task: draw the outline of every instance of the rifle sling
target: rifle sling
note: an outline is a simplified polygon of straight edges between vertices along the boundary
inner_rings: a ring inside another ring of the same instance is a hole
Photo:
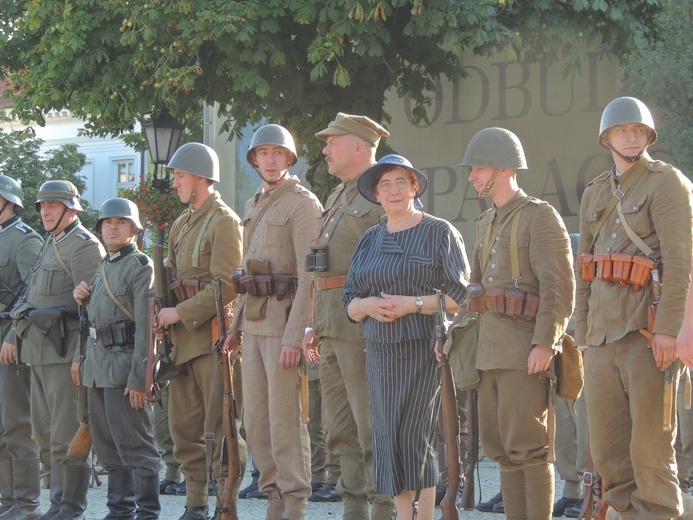
[[[106,260],[105,258],[101,265],[101,273],[107,293],[112,300],[126,315],[130,320],[134,322],[136,321],[134,316],[122,303],[115,295],[112,291],[109,284],[106,274],[105,269]]]
[[[75,282],[73,274],[69,267],[67,266],[59,252],[57,245],[54,239],[51,239],[51,244],[54,251],[55,256],[62,268],[69,277]]]

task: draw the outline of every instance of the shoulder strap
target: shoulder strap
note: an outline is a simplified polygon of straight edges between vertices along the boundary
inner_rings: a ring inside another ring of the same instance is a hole
[[[511,243],[511,276],[515,283],[515,288],[518,288],[518,284],[521,277],[519,265],[518,240],[518,233],[520,216],[524,205],[515,212],[512,223],[510,245]]]
[[[101,273],[104,283],[104,285],[109,296],[113,301],[126,315],[130,320],[134,322],[135,318],[133,314],[126,308],[114,294],[111,289],[106,276],[105,267],[107,260],[104,260],[101,265]]]
[[[626,233],[631,240],[638,248],[644,254],[649,258],[653,258],[654,252],[634,231],[629,224],[626,219],[622,211],[622,207],[621,200],[619,200],[616,206],[619,217]]]
[[[72,272],[66,264],[63,259],[59,252],[57,245],[54,239],[51,242],[56,258],[64,271],[72,279],[74,284],[74,277]]]
[[[485,271],[491,249],[490,245],[491,237],[491,230],[493,222],[489,222],[486,229],[485,237],[484,242],[484,246],[486,249],[485,253],[483,257],[482,268],[482,272]],[[526,200],[519,205],[506,216],[505,216],[498,229],[497,236],[498,236],[508,222],[510,218],[515,216],[519,212],[531,201]]]
[[[249,229],[248,236],[251,236],[267,210],[271,207],[278,198],[292,189],[297,184],[293,183],[286,183],[274,189],[268,201],[264,205],[256,217],[251,223],[251,227]],[[247,252],[247,247],[250,245],[244,243],[244,253]]]
[[[192,263],[192,267],[195,272],[199,267],[200,246],[201,244],[202,238],[206,229],[207,228],[212,217],[218,208],[208,213],[205,218],[196,240],[193,252]]]

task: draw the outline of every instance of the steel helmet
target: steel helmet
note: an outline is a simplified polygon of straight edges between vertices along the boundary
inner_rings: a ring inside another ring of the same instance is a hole
[[[294,157],[293,162],[288,166],[290,167],[297,163],[297,153],[293,137],[288,130],[281,126],[276,124],[269,124],[259,128],[253,135],[246,157],[247,161],[251,166],[256,167],[252,160],[252,152],[256,147],[264,145],[270,145],[279,146],[284,148],[292,153]]]
[[[492,127],[481,130],[470,140],[462,161],[459,165],[471,167],[477,166],[498,169],[527,170],[527,163],[522,145],[518,137],[512,132],[506,129],[497,127]]]
[[[99,218],[95,227],[97,233],[101,233],[102,221],[107,218],[117,217],[120,218],[125,218],[131,221],[138,231],[142,232],[143,228],[139,219],[139,211],[137,206],[130,200],[123,198],[112,198],[103,202],[99,210]]]
[[[37,194],[37,199],[35,203],[36,210],[40,212],[40,202],[46,202],[55,201],[63,203],[67,207],[82,213],[83,209],[79,203],[80,195],[74,184],[65,180],[51,180],[42,184]]]
[[[612,100],[605,108],[601,117],[599,133],[599,144],[605,148],[610,149],[605,142],[605,134],[610,128],[621,124],[636,123],[645,125],[651,130],[651,134],[648,146],[654,144],[657,139],[657,135],[653,118],[651,113],[647,106],[641,101],[633,97],[624,96]]]
[[[219,160],[216,152],[210,147],[201,143],[186,143],[177,149],[173,156],[165,168],[168,170],[178,169],[197,176],[213,180],[215,182],[220,182],[220,173]]]
[[[20,214],[24,212],[24,208],[22,200],[23,198],[23,191],[19,182],[10,177],[0,174],[0,195],[8,201],[15,205],[15,214]]]

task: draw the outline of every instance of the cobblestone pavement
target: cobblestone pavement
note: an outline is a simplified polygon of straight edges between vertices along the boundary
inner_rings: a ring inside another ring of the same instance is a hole
[[[497,493],[500,489],[497,465],[486,460],[482,460],[479,465],[478,476],[475,480],[476,502],[488,499]],[[101,486],[90,488],[88,494],[89,505],[86,520],[101,520],[109,513],[106,506],[107,476],[101,475]],[[342,503],[317,503],[309,502],[305,520],[342,519]],[[265,520],[266,500],[249,500],[239,500],[238,507],[239,520]],[[162,512],[160,518],[164,520],[176,520],[182,515],[185,503],[185,496],[166,496],[161,496]],[[460,519],[478,520],[483,519],[490,520],[494,519],[501,520],[504,516],[491,513],[483,513],[472,510],[470,511],[460,511]],[[50,505],[49,491],[44,489],[41,493],[41,505],[42,511],[46,511]],[[248,470],[241,487],[248,485],[252,481]],[[561,481],[556,484],[556,495],[560,497]],[[439,508],[436,513],[436,519],[442,518]],[[482,496],[478,495],[481,488]]]

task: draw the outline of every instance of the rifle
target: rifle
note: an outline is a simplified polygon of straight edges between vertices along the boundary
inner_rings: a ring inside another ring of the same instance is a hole
[[[478,390],[474,388],[467,390],[467,418],[469,435],[467,449],[465,455],[463,479],[463,490],[461,500],[461,505],[464,510],[473,510],[475,507],[475,498],[474,475],[478,461],[479,434],[478,419]]]
[[[170,288],[171,282],[171,271],[170,267],[164,265],[163,245],[154,245],[152,251],[152,256],[154,265],[155,283],[155,295],[159,304],[159,308],[173,307],[175,303],[174,296]],[[169,330],[163,330],[163,347],[156,376],[156,382],[161,383],[169,381],[182,373],[182,370],[176,366],[171,357],[171,353],[173,346]]]
[[[455,381],[444,347],[446,341],[445,306],[445,296],[440,290],[436,290],[438,309],[435,319],[436,323],[435,328],[436,340],[441,357],[440,366],[441,394],[443,418],[443,430],[446,448],[447,476],[446,493],[440,504],[444,520],[458,520],[459,516],[456,501],[460,479],[459,436],[460,432]]]
[[[27,283],[23,282],[14,290],[12,299],[8,305],[2,307],[2,312],[0,312],[0,321],[11,320],[11,313],[14,308],[19,301],[24,295],[26,288],[26,284]]]
[[[219,360],[223,367],[224,388],[223,399],[223,425],[224,433],[221,458],[222,473],[226,478],[222,498],[219,520],[237,520],[238,518],[235,490],[237,483],[241,477],[240,470],[240,459],[238,435],[236,420],[237,416],[233,391],[233,366],[240,352],[240,346],[237,336],[233,336],[228,346],[224,347],[227,335],[226,316],[222,294],[222,280],[218,275],[213,282],[215,292],[216,312],[216,317],[219,334],[219,338],[215,346],[219,354]]]
[[[67,457],[73,458],[83,462],[87,461],[92,445],[92,440],[87,403],[87,390],[84,385],[80,385],[78,399],[78,408],[82,421],[70,444],[67,453]],[[80,339],[79,343],[80,357],[84,357],[86,341],[89,335],[87,312],[80,306]]]
[[[148,299],[149,329],[147,354],[145,374],[145,392],[147,403],[159,402],[162,407],[161,397],[161,386],[157,379],[157,373],[160,367],[161,357],[158,347],[159,342],[156,331],[159,327],[158,318],[157,318],[160,305],[158,298],[154,297]]]

